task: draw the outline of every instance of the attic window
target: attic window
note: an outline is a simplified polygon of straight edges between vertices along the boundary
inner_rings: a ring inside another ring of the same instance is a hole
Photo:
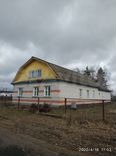
[[[42,73],[40,69],[38,70],[33,70],[29,72],[29,78],[37,78],[41,77]]]

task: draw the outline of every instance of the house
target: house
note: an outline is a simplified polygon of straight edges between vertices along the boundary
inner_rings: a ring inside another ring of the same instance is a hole
[[[0,96],[12,96],[13,92],[12,90],[2,89],[0,91]]]
[[[96,80],[88,79],[82,74],[78,74],[80,73],[65,68],[43,60],[35,57],[31,57],[25,64],[20,67],[13,81],[12,82],[13,87],[14,85],[13,94],[13,101],[16,102],[18,101],[18,97],[20,97],[20,103],[24,104],[28,104],[37,103],[39,98],[39,103],[46,103],[56,105],[64,105],[64,98],[67,98],[67,102],[68,104],[72,103],[83,104],[96,103],[100,103],[102,99],[108,102],[111,100],[111,94],[109,90],[105,89],[98,84],[98,83],[94,81]]]

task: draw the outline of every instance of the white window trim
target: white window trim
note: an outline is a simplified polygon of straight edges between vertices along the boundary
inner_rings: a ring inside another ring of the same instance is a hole
[[[82,89],[79,89],[79,97],[82,98]]]
[[[33,97],[39,97],[39,87],[38,86],[34,86],[36,87],[33,87]],[[37,91],[34,90],[37,89],[38,89],[38,95],[37,95],[36,91],[37,93]],[[36,93],[36,94],[35,95],[35,93]]]
[[[51,90],[48,96],[48,94],[49,90],[46,91],[46,88],[49,87],[50,87],[50,91],[51,89],[51,87],[49,86],[45,86],[44,89],[44,96],[46,97],[50,97],[51,95]],[[47,94],[46,95],[46,93],[47,93]]]
[[[95,90],[93,90],[93,98],[95,98]]]
[[[23,93],[23,88],[19,87],[18,90],[18,96],[21,97],[22,97]]]
[[[28,73],[29,77],[30,78],[41,78],[42,76],[42,70],[40,69],[35,70],[29,71],[29,75]]]
[[[87,98],[90,98],[90,92],[91,91],[87,90]]]

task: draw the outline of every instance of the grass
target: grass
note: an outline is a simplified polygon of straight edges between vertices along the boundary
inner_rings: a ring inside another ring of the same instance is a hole
[[[55,145],[59,147],[63,147],[67,149],[68,150],[79,152],[79,147],[100,147],[98,148],[104,147],[108,147],[112,149],[112,153],[114,154],[114,145],[116,138],[115,132],[116,130],[116,123],[115,119],[116,115],[116,103],[111,103],[113,104],[105,105],[105,121],[102,121],[102,108],[100,105],[98,106],[81,107],[76,110],[72,110],[68,109],[65,115],[64,110],[64,108],[62,107],[58,109],[54,109],[49,113],[63,116],[63,118],[55,118],[48,116],[41,115],[37,114],[38,113],[33,114],[28,111],[23,110],[16,110],[15,108],[9,107],[11,108],[4,107],[0,108],[0,127],[2,127],[11,131],[15,133],[28,135],[33,137],[37,139],[43,140],[51,144],[51,145]],[[104,154],[102,151],[100,154]],[[105,152],[106,155],[109,152]]]
[[[78,120],[86,120],[93,121],[102,120],[103,118],[103,108],[102,104],[100,105],[94,105],[77,107],[77,108],[78,109],[74,110],[68,108],[66,111],[66,115],[65,112],[65,111],[64,107],[56,108],[55,108],[49,113],[53,113],[54,114],[64,116],[62,115],[70,116],[75,119]],[[112,103],[113,104],[106,104],[104,108],[105,108],[104,111],[104,117],[106,121],[113,122],[115,121],[115,117],[114,114],[115,114],[114,110],[116,110],[116,104]]]
[[[102,105],[94,105],[96,106],[92,106],[86,107],[87,106],[80,107],[75,110],[69,109],[66,110],[66,114],[64,108],[65,107],[55,108],[54,108],[51,110],[52,111],[46,114],[54,114],[59,116],[66,117],[66,118],[71,117],[72,119],[77,121],[77,122],[81,120],[81,121],[83,120],[95,122],[96,121],[102,121],[103,117],[103,110]],[[4,118],[12,120],[24,118],[29,117],[38,117],[38,115],[37,113],[33,114],[30,112],[26,110],[17,110],[16,108],[12,107],[0,107],[0,118]],[[116,105],[115,103],[111,103],[113,104],[106,104],[104,110],[104,115],[105,121],[106,121],[110,123],[115,124]]]

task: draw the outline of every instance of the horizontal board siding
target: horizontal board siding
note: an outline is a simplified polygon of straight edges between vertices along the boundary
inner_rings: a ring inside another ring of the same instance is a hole
[[[33,94],[33,91],[32,90],[28,91],[24,90],[23,93],[24,94]],[[60,93],[62,91],[58,90],[50,90],[51,93]],[[39,90],[39,93],[44,93],[44,90]],[[13,95],[14,93],[15,95],[18,94],[18,91],[14,91]]]
[[[33,97],[33,91],[25,91],[27,90],[23,91],[23,93],[22,97],[27,98],[25,97],[29,98]],[[61,90],[56,89],[58,90],[54,89],[56,90],[51,90],[51,94],[50,92],[51,96],[51,97],[56,98],[54,97],[58,98],[60,91]],[[42,97],[44,97],[44,90],[40,90],[39,92],[39,96]],[[18,95],[18,91],[16,91],[13,93],[13,97],[17,97]],[[46,97],[45,96],[45,98],[46,98]]]

